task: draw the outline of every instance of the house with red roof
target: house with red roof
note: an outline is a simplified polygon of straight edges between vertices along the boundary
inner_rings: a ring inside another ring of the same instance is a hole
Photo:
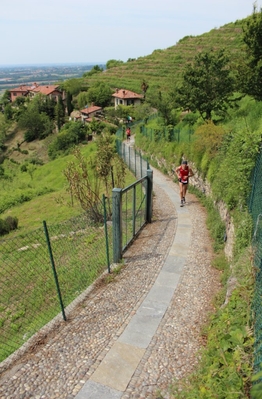
[[[92,104],[90,107],[87,107],[81,110],[80,109],[81,116],[81,120],[84,122],[91,122],[94,117],[101,115],[102,109],[102,107],[98,106],[96,106]]]
[[[112,94],[113,99],[114,97],[114,104],[116,109],[119,105],[123,105],[127,106],[132,105],[139,105],[142,101],[144,97],[143,95],[139,94],[136,93],[129,90],[121,89],[117,89],[115,93]]]
[[[48,97],[56,102],[58,102],[58,98],[61,97],[63,101],[64,99],[65,101],[65,94],[64,92],[60,90],[59,85],[38,85],[29,91],[29,96],[32,97],[33,97],[38,94],[42,94]]]
[[[65,92],[60,90],[59,86],[57,85],[39,85],[35,83],[30,86],[22,85],[17,88],[11,89],[9,90],[11,94],[11,102],[14,102],[16,98],[20,96],[31,97],[31,98],[40,93],[47,96],[57,102],[59,97],[62,97],[62,100],[65,100]]]
[[[17,88],[11,89],[9,89],[9,91],[11,95],[11,102],[13,102],[15,101],[17,97],[24,96],[24,97],[28,96],[29,91],[37,87],[37,84],[35,82],[34,84],[30,86],[26,85],[21,85]]]

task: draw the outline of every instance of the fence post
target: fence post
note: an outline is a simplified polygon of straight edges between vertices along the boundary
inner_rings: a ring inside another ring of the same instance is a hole
[[[106,249],[107,263],[108,269],[108,273],[110,273],[110,264],[109,251],[108,238],[107,221],[106,203],[106,198],[104,194],[103,195],[103,199],[104,217],[104,223],[105,233]]]
[[[147,204],[146,209],[146,219],[148,223],[151,223],[152,219],[152,211],[153,193],[153,171],[150,169],[148,169],[147,172],[147,195],[146,200]]]
[[[49,235],[46,223],[47,222],[43,221],[44,229],[46,237],[47,244],[51,262],[53,272],[56,286],[59,300],[61,308],[64,321],[66,321],[66,316],[65,314],[63,302],[58,279],[56,271],[55,264],[52,251]]]
[[[113,261],[114,263],[118,263],[122,258],[122,189],[118,188],[114,188],[112,191],[112,217],[113,239]]]

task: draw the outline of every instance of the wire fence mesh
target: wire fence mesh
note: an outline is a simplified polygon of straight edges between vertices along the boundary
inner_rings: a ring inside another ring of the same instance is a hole
[[[175,128],[172,126],[169,127],[167,126],[156,128],[147,127],[146,125],[141,125],[140,128],[140,133],[144,136],[150,139],[150,141],[154,141],[157,142],[163,139],[168,142],[179,142],[177,143],[185,142],[189,142],[192,140],[192,136],[194,132],[194,130],[193,129],[183,130]]]
[[[262,371],[262,199],[262,182],[261,178],[262,172],[262,148],[257,159],[252,180],[252,189],[249,206],[253,221],[254,227],[252,244],[253,248],[255,273],[255,286],[253,302],[254,320],[254,333],[255,337],[254,350],[254,371],[257,372]]]
[[[144,177],[122,191],[122,233],[123,231],[122,240],[123,249],[124,251],[136,236],[141,229],[146,223],[147,211],[147,191],[148,181],[146,177]]]
[[[129,145],[125,143],[118,140],[117,141],[117,151],[119,155],[120,156],[121,156],[128,167],[130,171],[132,171],[136,177],[137,178],[139,179],[147,175],[147,171],[150,167],[150,166],[147,159],[142,156],[141,152],[138,152],[136,149]]]
[[[0,361],[2,361],[16,350],[41,328],[61,312],[61,305],[65,307],[94,282],[101,273],[106,270],[108,264],[112,259],[112,231],[111,224],[107,222],[108,244],[106,249],[105,225],[92,225],[86,213],[56,225],[46,225],[47,232],[44,227],[22,236],[18,235],[14,238],[0,241],[0,257],[1,261],[0,276]],[[57,286],[55,279],[56,274],[59,286]],[[59,291],[61,295],[62,304],[59,297]],[[48,244],[48,237],[50,242],[50,248]]]

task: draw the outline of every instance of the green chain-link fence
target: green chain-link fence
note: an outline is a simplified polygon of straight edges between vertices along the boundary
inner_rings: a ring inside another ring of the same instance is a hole
[[[192,140],[192,136],[194,132],[194,130],[193,129],[185,131],[171,127],[173,126],[167,127],[152,128],[145,126],[147,125],[141,125],[140,128],[140,133],[144,136],[155,142],[160,141],[160,139],[163,139],[168,142],[189,142]]]
[[[254,224],[253,241],[254,264],[256,272],[254,296],[253,302],[254,320],[254,333],[255,337],[254,350],[254,371],[257,372],[262,371],[262,182],[261,178],[262,174],[262,150],[257,159],[256,165],[254,170],[252,182],[252,191],[249,206],[252,216]]]
[[[0,241],[0,257],[1,261],[0,274],[0,361],[2,361],[27,341],[30,337],[62,311],[62,316],[66,319],[66,313],[64,309],[68,305],[91,285],[99,275],[108,268],[112,259],[112,225],[108,223],[97,226],[91,225],[86,213],[67,221],[53,225],[49,225],[43,221],[43,227],[24,235],[18,235],[14,238]],[[106,238],[105,231],[109,232]]]

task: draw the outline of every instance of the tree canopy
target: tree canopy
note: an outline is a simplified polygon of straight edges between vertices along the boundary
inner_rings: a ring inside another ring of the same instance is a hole
[[[212,48],[209,52],[202,52],[197,54],[192,64],[186,66],[182,76],[181,83],[176,86],[174,91],[171,95],[175,105],[193,111],[198,111],[204,120],[212,120],[212,111],[219,113],[224,112],[229,102],[234,89],[234,80],[229,67],[229,60],[223,49],[215,52]]]
[[[110,104],[113,92],[110,87],[107,83],[97,81],[88,91],[87,96],[89,103],[93,103],[98,106],[104,107]]]
[[[120,60],[111,59],[107,61],[106,65],[106,69],[110,69],[111,68],[116,67],[123,64],[124,62]]]
[[[239,67],[239,79],[241,86],[242,91],[246,94],[248,94],[255,98],[256,100],[261,101],[262,99],[262,87],[261,83],[262,79],[262,8],[259,12],[254,5],[253,13],[245,22],[243,26],[243,40],[246,46],[247,57]]]

